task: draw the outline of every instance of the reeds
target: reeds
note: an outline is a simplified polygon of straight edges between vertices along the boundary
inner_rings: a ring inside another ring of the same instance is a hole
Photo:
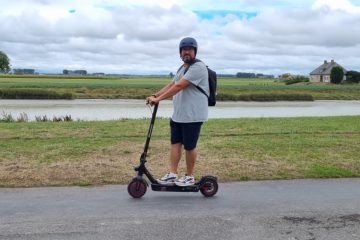
[[[23,112],[24,113],[20,113],[20,114],[17,118],[13,117],[11,113],[7,113],[3,111],[0,118],[0,122],[8,123],[19,122],[30,122],[30,120],[27,114]],[[54,116],[55,117],[51,118],[45,115],[41,115],[43,116],[35,116],[35,121],[38,122],[69,122],[73,121],[71,115],[67,115],[58,117]]]

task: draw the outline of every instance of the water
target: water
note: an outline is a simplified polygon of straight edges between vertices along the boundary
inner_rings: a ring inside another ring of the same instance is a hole
[[[36,116],[59,117],[70,115],[73,119],[90,120],[107,120],[127,118],[143,118],[152,116],[150,110],[145,104],[144,100],[114,100],[92,99],[84,100],[0,100],[0,116],[2,112],[9,113],[16,119],[22,113],[26,113],[30,120],[34,120]],[[360,101],[316,101],[314,102],[219,102],[216,107],[209,107],[209,118],[247,118],[270,117],[289,117],[312,116],[331,116],[354,115],[360,115]],[[157,117],[170,117],[172,113],[172,101],[161,101]]]

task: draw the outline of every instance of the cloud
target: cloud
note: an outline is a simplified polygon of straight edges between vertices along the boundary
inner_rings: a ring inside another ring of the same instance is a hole
[[[287,72],[307,74],[326,59],[334,59],[348,69],[360,70],[357,64],[360,60],[360,32],[356,29],[360,22],[360,13],[355,1],[341,0],[328,1],[320,0],[291,1],[287,0],[266,1],[262,0],[251,1],[245,0],[192,1],[188,0],[156,1],[142,0],[138,1],[92,0],[63,1],[57,0],[41,0],[29,1],[21,0],[12,2],[0,0],[1,6],[5,6],[0,11],[0,49],[8,54],[11,59],[13,67],[27,67],[61,72],[64,69],[82,68],[90,72],[127,73],[168,73],[176,70],[180,62],[178,55],[178,44],[181,38],[187,36],[194,36],[199,41],[199,57],[215,70],[224,73],[235,73],[239,71],[249,71],[276,74]]]
[[[296,9],[272,9],[266,10],[249,19],[236,19],[225,24],[220,30],[226,42],[226,47],[222,51],[228,58],[233,60],[235,66],[237,58],[242,63],[237,66],[246,65],[250,69],[269,72],[272,68],[275,72],[284,71],[289,71],[306,74],[315,66],[321,63],[322,59],[335,59],[339,61],[350,68],[354,68],[358,67],[355,62],[348,60],[348,57],[360,53],[360,32],[356,29],[360,22],[360,14],[351,14],[342,10],[320,7],[322,8]]]
[[[115,11],[113,15],[115,22],[119,29],[119,33],[123,34],[125,38],[132,39],[137,39],[145,41],[162,40],[166,40],[178,38],[191,31],[195,30],[198,24],[196,15],[192,11],[187,11],[179,7],[175,6],[173,8],[167,9],[157,7],[139,8],[120,8]],[[182,20],[186,18],[186,22]]]
[[[50,9],[39,8],[22,12],[22,13],[16,16],[0,16],[2,23],[0,30],[2,36],[1,40],[7,40],[25,42],[28,40],[31,42],[38,38],[42,38],[45,42],[54,36],[59,38],[68,37],[78,37],[108,39],[115,39],[119,34],[128,39],[137,39],[145,41],[162,40],[177,38],[197,28],[197,16],[192,12],[175,6],[167,9],[156,7],[144,7],[140,8],[128,7],[117,7],[111,11],[107,11],[103,9],[97,9],[91,12],[78,10],[72,13],[60,10],[47,12]],[[48,17],[50,14],[57,12],[53,18]],[[22,32],[23,38],[14,37],[20,35]],[[188,21],[182,21],[184,17]]]
[[[260,46],[274,46],[279,45],[304,46],[305,45],[335,47],[335,46],[346,47],[356,46],[359,44],[360,32],[355,29],[360,23],[360,15],[349,15],[343,12],[327,10],[322,9],[321,11],[313,10],[294,10],[280,11],[276,10],[263,12],[256,17],[251,19],[245,19],[234,21],[228,24],[223,28],[223,32],[233,40],[238,40],[250,44],[256,44]]]
[[[360,13],[360,7],[356,6],[353,4],[348,0],[316,0],[312,7],[312,8],[316,10],[321,9],[327,8],[333,10],[340,10],[344,11],[348,13]]]

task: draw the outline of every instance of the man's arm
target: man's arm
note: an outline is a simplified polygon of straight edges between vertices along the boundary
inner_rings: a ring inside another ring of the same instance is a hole
[[[169,89],[176,83],[173,82],[171,82],[164,87],[154,94],[156,98],[157,97],[161,95],[167,91]]]
[[[172,83],[170,87],[168,84],[169,88],[165,87],[157,93],[160,93],[160,95],[157,95],[156,93],[156,97],[152,96],[147,98],[147,101],[153,104],[155,104],[162,100],[169,98],[173,96],[180,91],[185,88],[190,84],[190,81],[189,81],[185,79],[182,79],[176,83]],[[163,90],[165,91],[162,91]]]

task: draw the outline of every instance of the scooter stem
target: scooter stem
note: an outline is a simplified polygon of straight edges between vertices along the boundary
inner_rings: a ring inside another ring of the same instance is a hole
[[[147,162],[146,161],[147,152],[149,147],[149,146],[152,135],[152,133],[155,122],[157,112],[159,103],[158,103],[154,105],[154,110],[153,108],[152,116],[150,124],[148,131],[148,133],[146,141],[144,148],[144,151],[141,157],[141,161]]]

